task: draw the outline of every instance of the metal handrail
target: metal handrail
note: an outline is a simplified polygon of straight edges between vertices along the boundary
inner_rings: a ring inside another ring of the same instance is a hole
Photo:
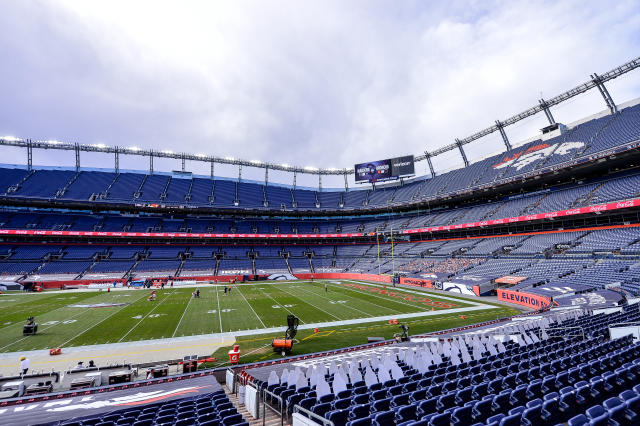
[[[608,325],[609,328],[624,326],[635,326],[640,327],[640,321],[635,321],[633,322],[626,322],[616,323]]]
[[[312,418],[321,422],[323,426],[335,426],[333,422],[323,417],[296,404],[294,408],[293,412],[296,413],[300,412]]]
[[[275,413],[280,415],[281,421],[281,426],[285,425],[284,424],[284,403],[282,398],[278,395],[264,388],[262,391],[262,401],[263,411],[262,409],[263,426],[265,426],[266,422],[266,409],[268,408]],[[271,399],[276,399],[279,403],[279,409],[270,405],[266,401],[266,395],[270,395]]]
[[[549,336],[552,337],[559,337],[568,338],[581,337],[583,341],[585,338],[584,328],[577,326],[570,326],[566,327],[557,327],[541,329],[543,328],[538,329],[539,338],[541,338],[542,332],[543,329],[548,335],[550,331],[562,331],[566,332],[568,330],[574,330],[578,331],[578,334],[570,335],[566,333],[560,336]]]

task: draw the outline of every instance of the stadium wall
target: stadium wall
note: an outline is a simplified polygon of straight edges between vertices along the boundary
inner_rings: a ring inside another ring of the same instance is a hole
[[[391,283],[391,276],[384,275],[349,273],[301,273],[294,276],[299,279],[308,280],[312,278],[317,279],[330,279],[361,280],[384,283]],[[154,283],[158,283],[172,281],[194,281],[198,282],[211,281],[222,283],[227,283],[233,281],[240,282],[246,277],[250,281],[257,277],[267,276],[261,274],[260,276],[252,274],[246,275],[239,274],[237,275],[199,276],[161,277],[151,278]],[[27,281],[46,289],[57,289],[63,286],[87,286],[90,284],[101,284],[117,282],[125,284],[127,280],[121,279],[83,279],[79,280]],[[144,274],[140,274],[142,278]]]

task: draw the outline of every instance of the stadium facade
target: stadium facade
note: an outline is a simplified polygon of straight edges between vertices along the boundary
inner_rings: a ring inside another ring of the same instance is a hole
[[[7,424],[142,425],[234,425],[267,418],[267,407],[279,414],[277,422],[304,425],[438,425],[637,424],[640,414],[640,345],[637,334],[640,300],[640,101],[615,105],[604,83],[638,67],[636,59],[571,90],[444,148],[415,157],[428,163],[431,174],[364,189],[348,189],[345,170],[315,170],[239,160],[108,147],[2,138],[0,144],[25,147],[28,164],[0,167],[0,270],[5,284],[48,287],[89,285],[151,278],[159,282],[229,280],[277,277],[352,279],[397,284],[424,296],[418,285],[476,297],[494,293],[504,302],[529,307],[529,313],[411,337],[410,342],[383,341],[361,346],[234,367],[137,381],[94,386],[51,394],[52,380],[60,381],[60,372],[43,372],[0,380],[2,391],[21,395],[0,401],[0,415]],[[608,109],[576,123],[557,124],[549,108],[593,88],[600,92]],[[536,113],[544,113],[550,123],[541,134],[514,148],[504,128]],[[463,146],[498,131],[507,151],[469,164]],[[62,149],[76,152],[76,168],[34,167],[32,149]],[[82,151],[113,153],[115,170],[88,170],[79,166]],[[433,172],[432,156],[458,149],[466,167],[438,175]],[[119,170],[119,155],[148,155],[149,172]],[[171,173],[153,171],[153,157],[182,158],[183,171]],[[212,176],[191,176],[185,171],[185,160],[211,162]],[[238,179],[214,178],[215,163],[232,163],[239,167]],[[292,171],[293,186],[268,184],[268,170]],[[242,167],[264,167],[265,182],[242,181]],[[322,175],[345,175],[345,189],[322,189]],[[296,173],[316,174],[318,189],[296,187]],[[130,365],[110,367],[115,379],[127,376]],[[388,290],[369,283],[380,295]],[[66,371],[69,377],[90,370]],[[213,376],[226,383],[226,392]],[[24,393],[27,380],[32,393]]]
[[[0,271],[5,280],[43,286],[151,278],[162,280],[238,279],[277,274],[334,277],[338,274],[366,274],[386,282],[395,276],[458,292],[477,294],[495,291],[512,301],[545,299],[549,305],[613,305],[640,292],[640,240],[638,150],[640,143],[640,106],[634,101],[616,106],[603,83],[637,68],[640,58],[601,75],[592,75],[590,81],[473,135],[441,149],[416,156],[416,161],[427,161],[433,174],[360,189],[347,187],[347,170],[302,168],[240,160],[123,148],[2,138],[0,144],[26,148],[28,164],[0,167],[0,234],[2,238]],[[549,108],[591,89],[599,89],[608,109],[575,123],[557,123]],[[541,134],[513,148],[504,128],[537,113],[544,113],[550,123]],[[463,147],[493,132],[501,133],[507,151],[469,164]],[[32,166],[32,149],[58,149],[75,151],[76,169]],[[453,149],[458,149],[467,167],[435,175],[430,158]],[[114,170],[82,169],[79,158],[84,150],[115,154]],[[119,170],[119,155],[149,156],[149,172]],[[183,170],[167,174],[153,170],[153,157],[182,158]],[[211,162],[212,176],[194,176],[185,171],[185,160]],[[290,170],[294,185],[269,184],[268,170]],[[238,179],[214,177],[215,163],[237,164]],[[265,168],[265,182],[242,181],[242,166]],[[322,189],[322,175],[344,174],[345,189]],[[319,181],[318,189],[296,187],[297,173],[317,174]],[[514,292],[529,296],[516,298]]]

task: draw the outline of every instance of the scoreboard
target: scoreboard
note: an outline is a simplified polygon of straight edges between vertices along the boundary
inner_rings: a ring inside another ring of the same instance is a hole
[[[406,156],[357,164],[354,166],[355,170],[355,179],[356,183],[373,182],[377,182],[397,179],[401,177],[413,176],[415,174],[414,159],[414,155]]]

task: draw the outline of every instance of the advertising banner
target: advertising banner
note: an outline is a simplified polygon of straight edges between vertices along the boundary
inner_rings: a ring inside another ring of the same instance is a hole
[[[165,381],[155,380],[147,382],[136,382],[136,386],[129,383],[122,386],[122,390],[107,391],[108,387],[104,386],[100,392],[92,392],[84,389],[80,392],[68,392],[69,396],[61,395],[34,402],[1,408],[2,418],[2,424],[11,425],[42,424],[60,421],[75,417],[93,416],[112,411],[133,409],[155,403],[167,402],[176,399],[199,396],[222,389],[213,376],[204,376],[180,380]],[[39,395],[30,396],[32,401],[36,400]],[[147,383],[157,383],[151,385]]]
[[[413,154],[409,156],[406,156],[394,158],[390,160],[391,164],[391,175],[399,177],[407,176],[411,176],[415,174],[414,158]]]
[[[625,201],[591,206],[559,211],[533,214],[522,216],[467,223],[463,224],[448,225],[425,228],[403,230],[402,233],[407,234],[438,231],[463,229],[521,222],[570,216],[589,213],[595,213],[614,210],[636,207],[640,206],[640,199],[636,199]]]
[[[521,305],[537,310],[549,307],[551,303],[549,299],[543,296],[508,290],[501,289],[497,289],[498,300]]]
[[[420,286],[418,287],[432,288],[432,282],[429,280],[418,278],[404,277],[400,277],[400,284],[405,285]]]
[[[209,238],[232,239],[238,238],[253,239],[318,239],[363,237],[363,233],[300,234],[264,234],[250,233],[246,234],[218,233],[157,232],[122,232],[100,231],[66,231],[19,229],[0,229],[0,235],[33,236],[91,237],[140,238]],[[541,213],[509,218],[498,219],[461,224],[437,226],[424,228],[402,230],[401,234],[409,234],[450,230],[454,230],[530,221],[549,218],[563,217],[582,214],[609,211],[636,207],[640,207],[640,199],[626,201],[578,208],[553,212]]]

